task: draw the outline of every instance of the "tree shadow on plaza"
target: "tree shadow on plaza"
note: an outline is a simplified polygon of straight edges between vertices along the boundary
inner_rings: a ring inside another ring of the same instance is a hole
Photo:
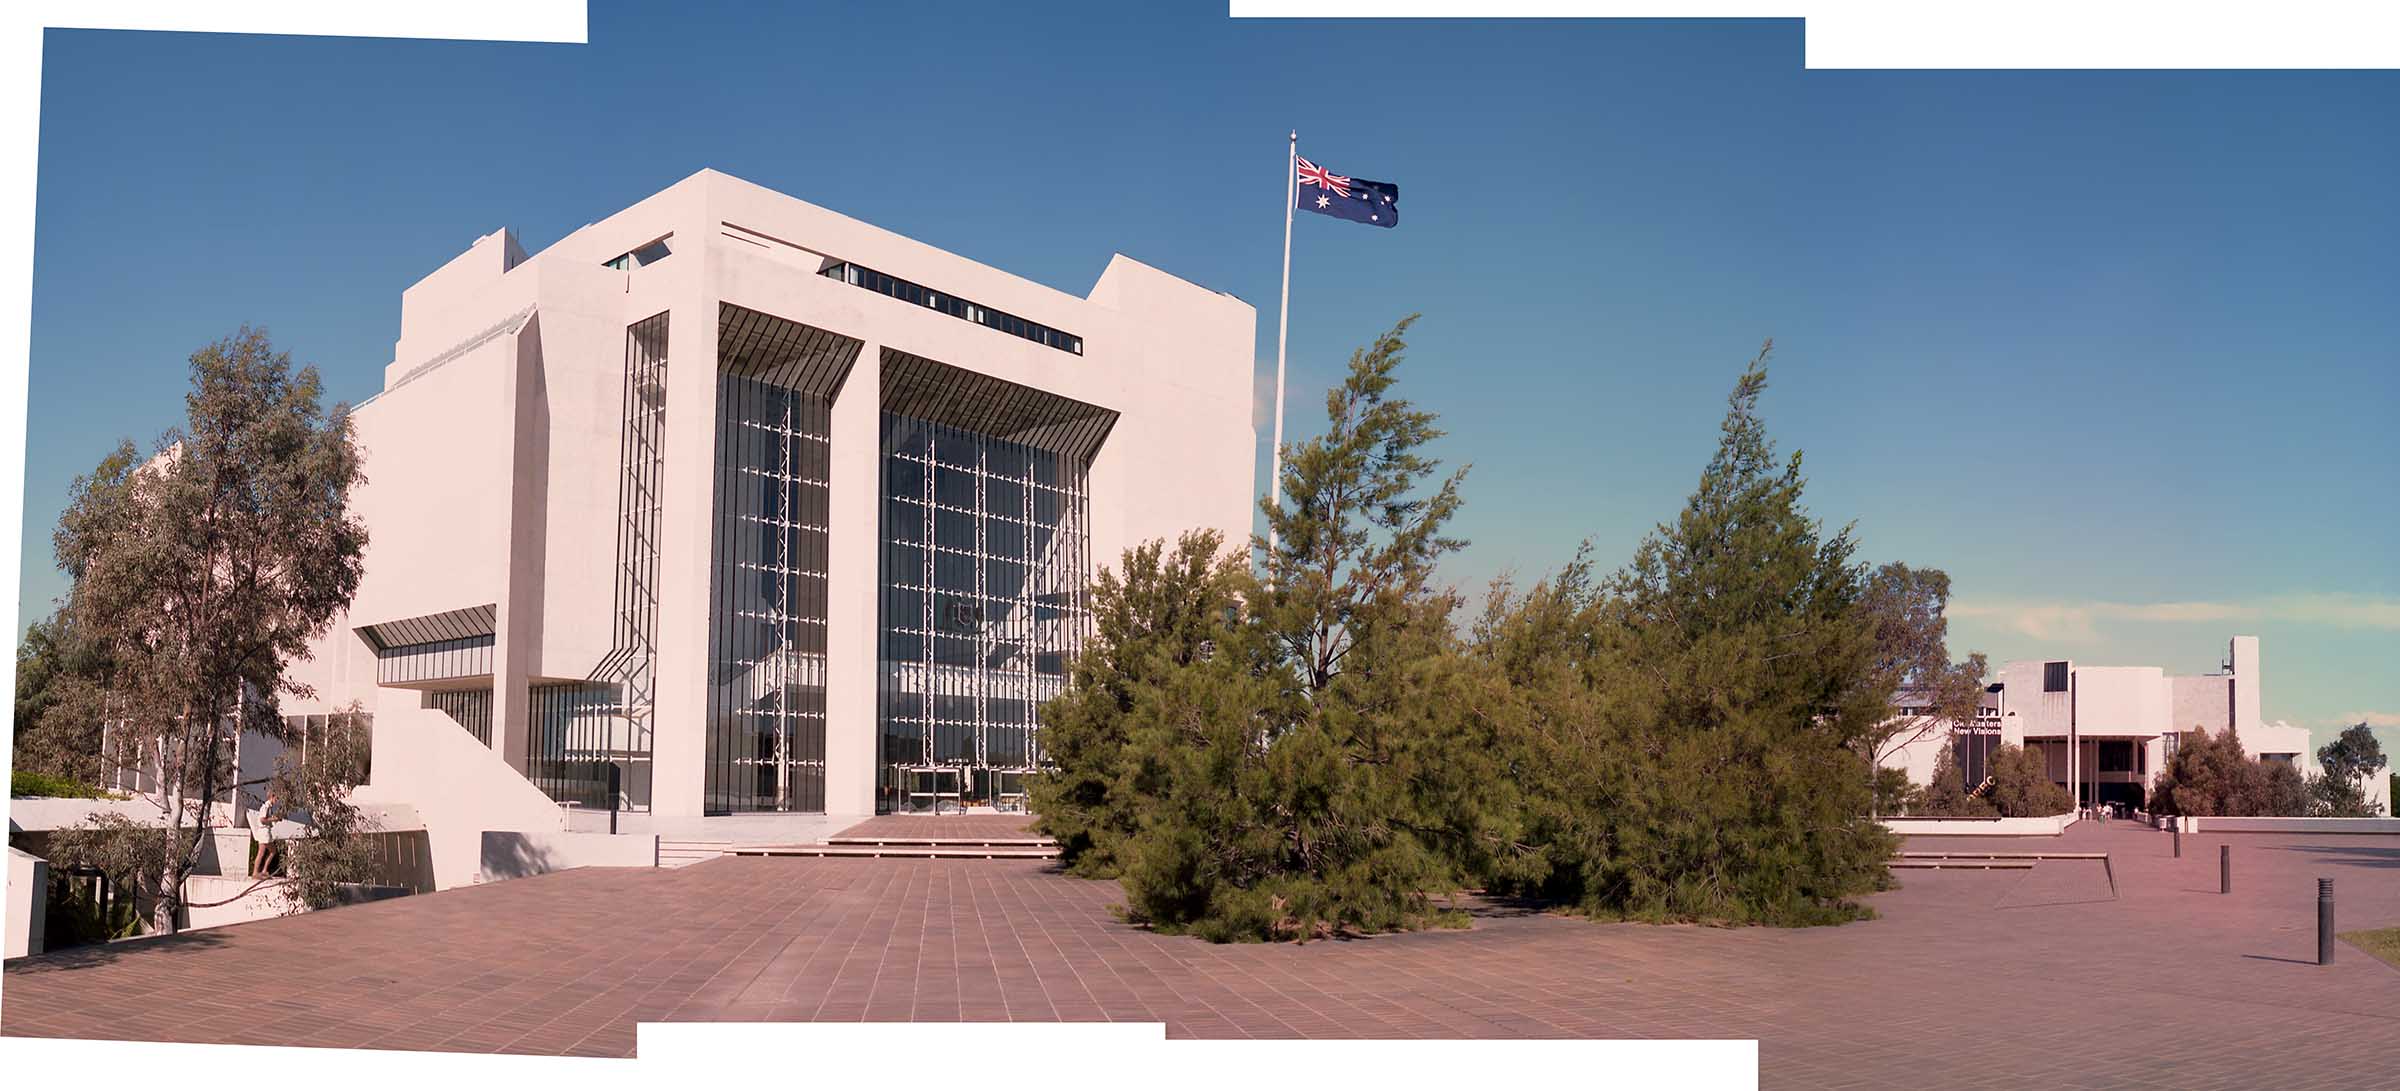
[[[516,879],[545,874],[558,869],[559,865],[549,847],[538,838],[524,833],[501,831],[484,831],[481,836],[479,865],[483,874],[493,879]]]
[[[2327,858],[2322,862],[2335,866],[2386,869],[2400,868],[2400,848],[2344,845],[2288,845],[2284,846],[2265,846],[2272,851],[2307,853]]]
[[[127,957],[173,957],[178,954],[221,946],[227,942],[226,937],[211,928],[161,936],[140,936],[117,940],[66,947],[8,960],[3,971],[8,976],[30,975],[88,968],[109,964]]]

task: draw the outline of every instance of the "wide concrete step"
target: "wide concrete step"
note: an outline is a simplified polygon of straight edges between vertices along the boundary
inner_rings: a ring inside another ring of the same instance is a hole
[[[678,868],[727,855],[733,845],[729,841],[678,841],[661,839],[658,848],[658,859],[660,868]]]
[[[2018,859],[1897,859],[1889,862],[1887,866],[1897,869],[1958,869],[1991,870],[2032,869],[2038,861]]]
[[[734,855],[814,857],[1009,859],[1051,859],[1058,855],[1055,846],[1032,845],[783,843],[779,844],[736,844],[728,851]]]
[[[985,837],[963,836],[928,837],[868,836],[835,836],[826,839],[825,844],[840,846],[939,847],[1005,847],[1014,848],[1033,847],[1056,849],[1056,841],[1047,837],[1001,836]]]

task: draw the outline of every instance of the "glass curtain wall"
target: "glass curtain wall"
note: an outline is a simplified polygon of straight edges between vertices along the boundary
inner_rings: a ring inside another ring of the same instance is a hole
[[[1085,638],[1089,543],[1087,473],[1091,455],[1115,414],[929,361],[901,357],[886,366],[881,455],[882,479],[878,810],[938,809],[946,803],[994,802],[1021,792],[1022,777],[1041,762],[1038,708],[1063,688],[1067,664]]]
[[[822,812],[825,808],[827,595],[831,400],[860,347],[860,342],[727,304],[721,319],[718,400],[714,557],[706,807],[712,813],[772,811]]]

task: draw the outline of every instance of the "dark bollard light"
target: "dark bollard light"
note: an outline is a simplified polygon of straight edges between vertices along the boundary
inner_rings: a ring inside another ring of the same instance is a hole
[[[2181,858],[2181,832],[2180,818],[2175,818],[2173,829],[2173,857]]]
[[[2220,894],[2230,894],[2230,845],[2220,845]]]
[[[2329,878],[2318,878],[2317,911],[2318,915],[2317,930],[2318,952],[2317,961],[2319,965],[2329,965],[2333,960],[2335,932],[2334,927],[2333,879]]]

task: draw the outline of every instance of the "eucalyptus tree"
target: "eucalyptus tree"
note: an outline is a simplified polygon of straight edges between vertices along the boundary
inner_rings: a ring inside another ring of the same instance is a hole
[[[1954,726],[1971,721],[1978,711],[1987,665],[1983,653],[1971,653],[1964,661],[1951,661],[1947,643],[1946,607],[1951,581],[1944,571],[1894,562],[1877,567],[1865,580],[1862,607],[1873,620],[1876,652],[1870,686],[1892,695],[1885,715],[1861,741],[1871,778],[1879,775],[1887,761],[1910,746],[1931,740],[1949,741]]]
[[[212,819],[212,802],[229,792],[235,778],[234,745],[244,729],[282,737],[278,699],[312,695],[285,672],[350,600],[359,583],[366,530],[347,508],[353,489],[365,480],[347,405],[321,409],[321,382],[314,367],[294,368],[263,331],[248,328],[191,354],[185,425],[167,431],[146,456],[128,439],[76,482],[53,539],[59,561],[74,579],[67,620],[112,667],[97,692],[111,740],[103,759],[141,774],[159,811],[155,847],[132,855],[145,863],[134,877],[156,932],[174,931],[185,879],[199,863]]]

